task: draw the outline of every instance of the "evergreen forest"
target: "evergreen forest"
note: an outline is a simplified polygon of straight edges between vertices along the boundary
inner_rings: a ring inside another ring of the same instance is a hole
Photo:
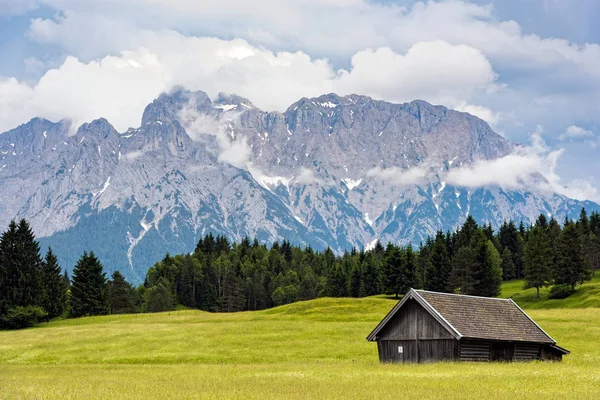
[[[417,247],[377,243],[370,249],[352,249],[338,256],[330,248],[321,251],[295,246],[285,240],[268,246],[247,238],[238,243],[210,233],[200,239],[192,254],[167,255],[148,270],[143,284],[135,289],[118,270],[108,278],[102,264],[92,251],[83,253],[69,276],[49,247],[43,253],[27,220],[12,221],[0,238],[0,328],[17,329],[59,317],[66,318],[111,314],[167,311],[182,307],[218,312],[257,310],[319,297],[361,297],[384,294],[398,298],[412,288],[480,296],[498,296],[502,281],[523,279],[527,288],[539,288],[551,286],[550,298],[569,297],[581,283],[591,278],[600,265],[600,213],[588,215],[583,208],[578,220],[559,221],[540,215],[532,226],[507,220],[496,233],[490,224],[479,225],[471,216],[455,232],[438,232]]]

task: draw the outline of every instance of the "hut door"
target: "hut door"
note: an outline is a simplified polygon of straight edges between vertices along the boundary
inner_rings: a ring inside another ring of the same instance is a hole
[[[404,363],[404,345],[400,344],[397,346],[398,356],[398,360],[400,363]]]

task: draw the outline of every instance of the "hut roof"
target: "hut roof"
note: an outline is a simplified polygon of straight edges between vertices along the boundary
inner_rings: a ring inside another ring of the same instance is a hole
[[[555,340],[547,334],[511,299],[503,299],[441,293],[411,289],[407,295],[395,306],[368,337],[370,341],[376,340],[376,336],[400,309],[407,300],[412,298],[421,304],[426,310],[452,333],[457,339],[466,338],[505,341],[516,341],[555,344]]]

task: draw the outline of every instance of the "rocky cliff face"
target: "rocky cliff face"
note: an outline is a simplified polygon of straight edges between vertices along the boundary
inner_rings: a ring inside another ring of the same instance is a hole
[[[507,191],[497,187],[466,189],[445,184],[442,173],[481,160],[495,159],[509,154],[515,146],[493,132],[485,122],[470,115],[420,101],[403,104],[392,104],[357,95],[342,97],[332,94],[313,99],[300,99],[284,113],[268,113],[254,107],[249,100],[233,95],[221,95],[213,102],[205,93],[178,90],[162,95],[145,109],[140,127],[119,133],[103,118],[77,128],[75,135],[67,121],[53,123],[40,118],[0,135],[0,226],[6,226],[11,218],[29,218],[44,247],[51,244],[65,267],[71,268],[83,250],[94,250],[110,271],[118,269],[138,283],[148,267],[168,253],[190,252],[200,236],[210,232],[225,235],[235,241],[247,236],[263,242],[286,240],[320,249],[328,246],[339,252],[371,244],[376,240],[415,244],[439,229],[453,229],[470,214],[480,221],[497,225],[507,218],[529,221],[542,212],[561,218],[577,215],[581,206],[600,210],[596,204],[576,201],[557,195],[524,190]]]

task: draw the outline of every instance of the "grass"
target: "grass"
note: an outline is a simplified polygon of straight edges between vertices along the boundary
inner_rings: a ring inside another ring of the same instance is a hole
[[[506,298],[510,297],[522,307],[530,309],[569,308],[600,308],[600,273],[598,273],[588,282],[577,288],[576,292],[564,300],[548,299],[550,288],[540,288],[540,299],[536,298],[536,289],[523,289],[525,281],[519,280],[503,283],[501,296]]]
[[[600,382],[600,308],[547,309],[528,308],[528,313],[561,345],[573,352],[561,363],[519,363],[509,364],[449,363],[418,365],[382,365],[378,362],[376,345],[364,339],[395,302],[385,298],[375,297],[363,299],[321,299],[293,304],[263,311],[228,314],[213,314],[191,310],[154,314],[97,317],[52,322],[33,329],[0,332],[0,399],[59,399],[250,398],[271,399],[401,398],[522,399],[569,398],[597,399]],[[519,281],[506,284],[503,295],[522,299],[540,307],[549,300],[528,300],[529,291],[521,291]],[[598,300],[593,289],[600,281],[585,285],[585,304]],[[564,303],[570,307],[580,301]]]

